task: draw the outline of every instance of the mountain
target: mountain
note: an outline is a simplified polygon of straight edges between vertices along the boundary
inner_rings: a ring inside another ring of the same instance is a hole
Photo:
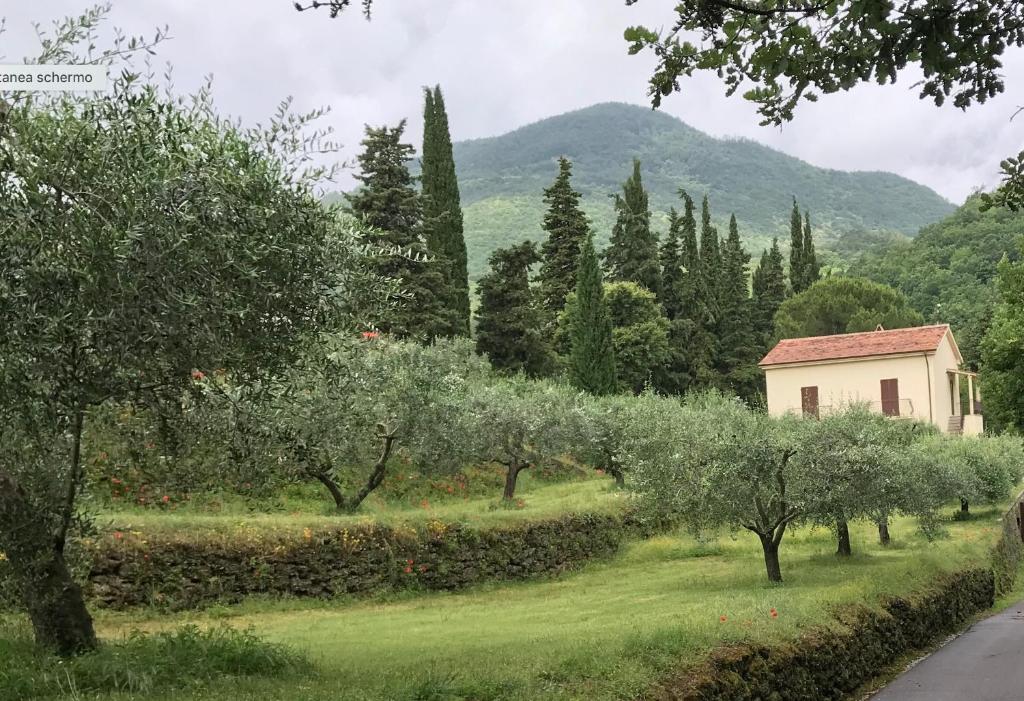
[[[511,245],[524,239],[542,240],[543,190],[555,179],[558,156],[567,155],[574,163],[574,185],[581,193],[599,245],[607,241],[614,218],[612,198],[631,171],[632,158],[639,158],[658,228],[664,232],[666,210],[680,204],[676,193],[682,186],[698,201],[707,191],[719,230],[723,232],[730,213],[735,213],[749,250],[756,255],[776,235],[786,243],[793,196],[810,211],[812,223],[825,249],[843,250],[843,236],[851,236],[847,249],[872,241],[881,246],[893,238],[912,236],[923,226],[945,217],[956,207],[930,189],[900,176],[882,172],[846,172],[819,168],[748,139],[718,139],[705,134],[664,113],[637,106],[618,103],[606,103],[545,119],[497,137],[456,142],[454,150],[462,197],[471,278],[478,278],[486,269],[487,256],[495,248]],[[834,253],[831,262],[841,261]]]

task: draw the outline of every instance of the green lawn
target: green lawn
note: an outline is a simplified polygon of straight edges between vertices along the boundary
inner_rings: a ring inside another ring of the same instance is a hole
[[[628,498],[627,493],[617,489],[608,477],[549,484],[523,476],[517,495],[522,501],[522,506],[503,507],[500,503],[500,489],[490,496],[428,500],[425,508],[418,499],[413,503],[394,503],[371,497],[353,514],[333,511],[325,495],[313,489],[304,489],[269,503],[248,501],[236,497],[208,498],[193,504],[183,504],[172,509],[132,507],[123,508],[99,507],[96,511],[96,523],[102,532],[135,530],[146,533],[159,531],[183,534],[253,528],[280,531],[301,532],[305,527],[316,528],[370,521],[413,524],[434,520],[465,523],[476,526],[490,526],[555,517],[566,513],[607,511],[621,508]]]
[[[629,545],[619,557],[557,580],[490,586],[456,594],[433,594],[355,603],[256,601],[197,614],[101,613],[97,623],[102,636],[116,637],[133,628],[153,630],[192,621],[204,626],[224,621],[305,651],[317,664],[318,674],[309,678],[282,680],[234,680],[187,693],[187,698],[217,700],[262,699],[300,700],[307,699],[630,699],[671,666],[696,659],[723,640],[772,640],[793,636],[802,629],[829,620],[834,605],[852,602],[876,603],[881,593],[904,594],[923,586],[939,572],[985,562],[998,533],[999,510],[989,510],[966,522],[950,522],[944,539],[927,544],[908,519],[893,523],[894,545],[886,550],[875,544],[873,527],[861,523],[851,526],[856,555],[848,561],[837,560],[829,531],[802,529],[786,536],[782,549],[784,586],[771,586],[765,579],[758,544],[753,536],[726,537],[705,546],[683,536],[667,536]],[[158,698],[186,698],[178,691]]]

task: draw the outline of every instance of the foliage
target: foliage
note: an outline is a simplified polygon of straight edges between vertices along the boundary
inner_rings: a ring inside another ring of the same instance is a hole
[[[463,231],[463,217],[447,114],[442,93],[438,84],[433,89],[425,88],[424,127],[421,182],[422,186],[423,213],[427,247],[445,266],[447,293],[446,305],[451,312],[454,325],[446,335],[470,335],[470,309],[466,244]]]
[[[992,428],[1005,428],[1020,433],[1024,432],[1024,262],[1012,263],[1005,257],[999,265],[998,289],[1001,299],[995,310],[992,322],[982,342],[986,414]],[[1024,238],[1020,244],[1024,251]]]
[[[1020,482],[1024,465],[1024,445],[1019,437],[1005,436],[1001,437],[970,437],[958,438],[934,437],[923,442],[921,447],[932,453],[945,467],[948,483],[948,493],[958,496],[963,504],[1001,504],[1006,500],[1011,490]]]
[[[577,388],[598,395],[614,392],[617,384],[616,363],[611,322],[605,298],[601,272],[594,247],[592,238],[589,234],[581,247],[574,303],[571,316],[567,315],[566,326],[569,330],[570,346],[568,363],[569,367],[569,380]]]
[[[657,382],[661,370],[671,357],[668,338],[669,324],[654,294],[638,284],[630,282],[613,282],[604,284],[604,296],[612,326],[612,339],[618,388],[638,395],[646,386]],[[576,299],[572,297],[567,308],[567,317],[571,319],[575,311]]]
[[[752,294],[754,307],[752,317],[754,331],[762,348],[766,348],[775,334],[774,317],[786,297],[786,282],[783,267],[783,260],[777,239],[773,239],[772,246],[764,251],[759,262],[752,275]]]
[[[544,190],[544,203],[547,208],[542,225],[548,236],[541,248],[541,265],[538,277],[543,306],[553,318],[564,308],[566,296],[575,289],[577,280],[576,272],[580,254],[580,248],[589,232],[587,217],[580,208],[580,194],[573,189],[571,183],[572,163],[563,157],[559,159],[559,173],[552,185]]]
[[[495,369],[510,373],[522,372],[534,377],[550,374],[554,360],[551,345],[544,323],[545,314],[536,291],[531,286],[529,277],[530,267],[541,260],[534,243],[524,242],[509,249],[498,249],[490,256],[491,271],[480,279],[477,288],[481,300],[477,311],[476,350],[488,358]]]
[[[623,193],[615,198],[616,221],[608,245],[602,254],[608,278],[613,281],[633,282],[645,288],[656,295],[661,294],[661,274],[658,253],[658,236],[651,229],[651,215],[647,193],[642,182],[639,160],[633,160],[633,173],[622,186]]]
[[[312,665],[304,656],[283,645],[265,642],[250,631],[240,631],[224,625],[203,630],[193,625],[187,625],[176,629],[149,634],[134,631],[122,640],[110,642],[93,652],[70,659],[61,659],[41,650],[15,631],[11,637],[0,637],[0,696],[11,699],[80,697],[84,694],[120,693],[135,697],[173,690],[197,691],[225,678],[297,678],[312,673]]]
[[[887,330],[920,325],[923,321],[921,315],[911,307],[905,296],[890,287],[861,278],[832,276],[819,281],[803,292],[783,301],[775,317],[775,334],[777,338],[792,338],[872,331],[880,324]]]
[[[423,202],[406,163],[414,152],[413,146],[402,142],[405,126],[404,120],[394,127],[366,128],[366,136],[362,142],[363,150],[358,157],[360,172],[356,177],[363,186],[346,196],[347,210],[364,225],[364,241],[373,248],[372,265],[380,276],[401,281],[403,294],[399,304],[384,317],[374,320],[377,327],[400,338],[412,337],[427,341],[449,334],[459,326],[458,310],[448,306],[452,296],[442,260],[430,257],[425,239]],[[430,207],[443,207],[450,217],[449,204],[436,201]],[[440,221],[432,220],[428,226],[440,226]]]
[[[892,286],[906,295],[914,309],[920,312],[928,323],[949,323],[955,331],[958,345],[968,365],[976,370],[980,366],[982,339],[990,325],[999,296],[995,283],[998,264],[1005,254],[1011,261],[1019,259],[1020,253],[1016,243],[1022,232],[1022,215],[998,208],[982,213],[978,197],[970,197],[964,205],[944,220],[926,227],[911,241],[895,242],[876,253],[863,256],[851,266],[849,273]]]
[[[741,397],[752,398],[758,391],[762,382],[762,374],[756,364],[765,349],[754,328],[754,305],[750,293],[749,255],[742,246],[735,217],[730,220],[728,237],[723,240],[721,247],[722,263],[720,273],[719,316],[716,332],[719,344],[718,364],[716,369],[722,378],[721,385]]]

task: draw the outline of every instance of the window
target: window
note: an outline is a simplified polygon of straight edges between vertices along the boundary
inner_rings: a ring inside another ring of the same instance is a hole
[[[900,416],[898,379],[885,379],[881,381],[881,402],[883,414],[887,416]]]
[[[803,415],[807,417],[819,418],[819,409],[818,386],[801,387],[801,403]]]

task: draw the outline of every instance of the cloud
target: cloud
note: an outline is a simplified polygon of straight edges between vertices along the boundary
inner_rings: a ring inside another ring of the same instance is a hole
[[[408,117],[411,142],[420,142],[421,86],[441,83],[445,93],[455,139],[495,135],[548,116],[607,100],[645,104],[651,56],[627,56],[621,30],[631,24],[662,25],[671,21],[669,4],[641,3],[627,8],[621,0],[379,0],[373,21],[365,22],[356,10],[334,21],[324,13],[295,13],[289,0],[219,0],[152,0],[145,3],[118,1],[109,21],[131,33],[149,33],[156,26],[170,24],[172,39],[159,50],[159,59],[174,64],[177,89],[192,90],[212,73],[216,102],[222,110],[251,122],[265,120],[284,96],[293,95],[299,108],[330,106],[332,123],[349,159],[356,155],[364,124],[393,123]],[[965,112],[918,100],[911,74],[894,86],[867,85],[802,106],[793,122],[781,128],[759,126],[755,109],[738,97],[726,98],[718,80],[705,74],[683,82],[684,92],[666,99],[663,110],[712,135],[751,138],[821,166],[846,170],[887,170],[927,184],[954,201],[961,201],[974,187],[998,183],[998,161],[1021,150],[1021,123],[1009,121],[1017,106],[1024,104],[1024,81],[1007,81],[1008,93]],[[8,23],[2,51],[10,62],[34,50],[33,20],[45,22],[63,15],[80,13],[89,3],[73,0],[55,0],[44,5],[21,3],[0,9]],[[1024,51],[1010,51],[1005,59],[1007,76],[1024,74]]]

